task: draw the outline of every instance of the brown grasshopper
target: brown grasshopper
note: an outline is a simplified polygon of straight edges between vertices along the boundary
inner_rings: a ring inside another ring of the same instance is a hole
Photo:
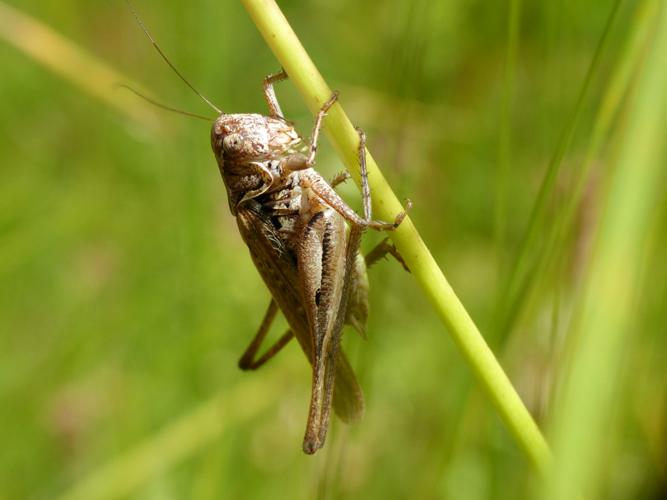
[[[350,324],[364,336],[368,311],[366,266],[389,252],[402,262],[394,247],[384,240],[365,260],[360,253],[361,236],[367,228],[390,231],[398,227],[406,214],[401,212],[392,224],[373,220],[365,157],[365,134],[359,130],[359,159],[362,187],[363,217],[359,215],[342,200],[333,188],[350,177],[348,173],[339,174],[330,184],[314,169],[318,139],[324,117],[337,100],[337,92],[323,104],[316,118],[309,143],[305,143],[291,124],[284,119],[273,87],[274,83],[288,78],[284,70],[264,79],[264,95],[269,108],[269,115],[223,113],[190,85],[166,58],[132,8],[139,24],[160,54],[184,81],[220,114],[211,127],[211,144],[226,188],[230,211],[236,218],[240,233],[272,297],[259,330],[239,361],[242,370],[257,369],[295,337],[312,365],[312,389],[303,449],[309,455],[324,445],[332,405],[341,419],[348,422],[359,419],[364,411],[363,395],[350,364],[339,346],[344,324]],[[279,309],[289,324],[289,330],[261,356],[256,355]]]
[[[306,453],[313,453],[324,445],[332,399],[334,407],[341,418],[348,421],[358,419],[363,411],[362,393],[347,360],[339,347],[344,322],[363,332],[367,317],[367,294],[368,286],[365,261],[358,251],[364,229],[394,230],[406,214],[400,213],[392,224],[371,219],[371,202],[365,160],[365,135],[360,131],[359,159],[361,172],[364,216],[360,217],[334,191],[335,185],[347,179],[347,174],[337,176],[330,185],[313,169],[320,130],[324,116],[337,99],[336,93],[322,106],[316,118],[309,145],[305,145],[291,124],[284,120],[272,84],[288,77],[284,71],[264,79],[264,91],[271,115],[247,114],[221,114],[212,126],[212,146],[227,190],[229,205],[256,266],[273,297],[259,331],[239,362],[241,369],[255,369],[270,358],[295,335],[313,366],[312,394],[303,448]],[[261,358],[254,359],[278,309],[285,315],[290,328]]]

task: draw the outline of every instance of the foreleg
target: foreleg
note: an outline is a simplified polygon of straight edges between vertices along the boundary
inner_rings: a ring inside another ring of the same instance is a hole
[[[264,96],[270,112],[270,116],[274,118],[283,118],[283,114],[275,93],[274,87],[274,83],[286,80],[289,77],[283,68],[280,72],[269,75],[264,79],[263,84]]]

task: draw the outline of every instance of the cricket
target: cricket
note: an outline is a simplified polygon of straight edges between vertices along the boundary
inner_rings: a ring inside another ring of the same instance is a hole
[[[358,157],[361,181],[362,215],[357,214],[338,194],[334,188],[351,177],[345,171],[328,182],[315,170],[318,141],[325,116],[339,98],[336,91],[322,105],[316,117],[309,140],[305,141],[284,117],[274,89],[274,84],[289,78],[284,70],[266,77],[263,82],[263,94],[268,107],[268,115],[252,113],[225,113],[197,90],[170,62],[128,0],[128,5],[138,24],[159,54],[185,84],[219,115],[211,127],[211,145],[226,189],[230,212],[236,219],[240,234],[271,296],[267,310],[257,332],[238,362],[241,370],[255,370],[268,361],[295,337],[312,367],[311,393],[302,451],[311,455],[324,446],[332,407],[340,419],[347,423],[358,421],[364,413],[363,393],[349,362],[340,346],[344,325],[350,325],[364,338],[368,314],[368,267],[389,253],[407,269],[395,247],[385,238],[365,258],[360,251],[361,237],[366,230],[394,231],[407,214],[399,212],[392,223],[372,219],[371,199],[366,162],[366,135],[359,129]],[[260,349],[279,311],[283,314],[289,326],[286,332],[260,355]],[[179,111],[151,101],[171,111]]]

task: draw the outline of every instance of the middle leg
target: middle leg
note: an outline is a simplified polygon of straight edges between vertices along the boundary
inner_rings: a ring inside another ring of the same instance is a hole
[[[394,257],[401,265],[405,271],[410,272],[409,268],[396,248],[393,244],[389,242],[389,238],[384,238],[381,242],[376,245],[372,250],[365,255],[365,263],[367,268],[369,268],[388,254]]]

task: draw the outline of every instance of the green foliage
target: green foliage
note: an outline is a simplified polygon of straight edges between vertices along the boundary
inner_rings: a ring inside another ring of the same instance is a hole
[[[621,2],[597,62],[592,62],[612,13],[610,2],[417,2],[280,2],[283,11],[330,86],[341,90],[343,108],[368,132],[370,147],[398,196],[413,199],[412,220],[483,334],[492,337],[494,350],[522,398],[557,447],[556,465],[543,486],[535,476],[411,277],[390,261],[372,268],[369,340],[347,335],[344,342],[366,392],[367,415],[350,429],[336,421],[324,452],[309,458],[300,451],[310,380],[308,366],[296,345],[287,347],[267,368],[247,375],[236,370],[236,360],[258,326],[269,298],[237,233],[210,148],[208,124],[151,109],[135,98],[138,114],[104,103],[123,89],[95,96],[46,69],[37,59],[0,40],[0,162],[0,498],[416,498],[479,499],[556,497],[583,487],[589,498],[656,498],[665,492],[667,397],[664,333],[667,322],[667,206],[665,194],[665,127],[664,46],[655,40],[665,29],[663,2]],[[137,3],[138,9],[167,54],[195,85],[227,112],[264,112],[260,80],[279,66],[240,4],[197,0],[185,3]],[[121,2],[11,0],[14,5],[128,77],[117,83],[138,81],[162,102],[200,114],[209,112],[158,58]],[[286,114],[307,134],[312,118],[291,83],[277,89]],[[330,175],[342,168],[331,147],[323,145],[317,168]],[[555,157],[560,167],[537,212],[534,207],[548,167]],[[519,265],[522,285],[507,295],[511,270]],[[559,148],[576,112],[579,121],[562,153]],[[557,460],[579,457],[574,475]],[[100,73],[90,71],[90,85],[95,88]],[[587,73],[590,86],[578,103]],[[357,200],[352,184],[342,193]],[[524,237],[532,217],[532,237]]]

